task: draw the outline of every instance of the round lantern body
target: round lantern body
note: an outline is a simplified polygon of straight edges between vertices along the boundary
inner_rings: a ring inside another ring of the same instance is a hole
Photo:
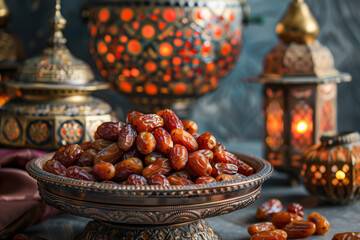
[[[322,135],[321,139],[321,144],[312,147],[303,154],[303,168],[302,173],[304,177],[304,181],[306,188],[312,195],[316,196],[321,200],[325,202],[330,202],[336,204],[346,204],[354,202],[360,198],[360,135],[356,132],[351,133]]]
[[[94,58],[96,65],[102,76],[110,82],[115,89],[128,97],[134,108],[144,111],[152,111],[165,107],[172,107],[180,112],[196,98],[218,87],[219,83],[231,70],[235,65],[241,50],[242,40],[243,0],[211,1],[166,1],[151,1],[141,0],[134,2],[115,0],[116,1],[92,0],[89,9],[90,52]]]

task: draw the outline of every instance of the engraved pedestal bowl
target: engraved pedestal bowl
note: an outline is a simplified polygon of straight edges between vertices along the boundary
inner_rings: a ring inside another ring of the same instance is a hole
[[[53,175],[43,170],[44,163],[52,157],[52,153],[33,160],[27,164],[27,170],[31,176],[37,180],[40,194],[43,200],[50,205],[63,211],[76,215],[93,219],[95,220],[90,222],[77,239],[194,239],[213,240],[220,239],[203,219],[229,213],[249,206],[259,197],[262,183],[269,178],[273,170],[268,162],[259,158],[243,154],[237,154],[238,157],[250,165],[256,170],[255,174],[244,179],[189,186],[171,186],[167,187],[157,186],[136,186],[84,181]]]

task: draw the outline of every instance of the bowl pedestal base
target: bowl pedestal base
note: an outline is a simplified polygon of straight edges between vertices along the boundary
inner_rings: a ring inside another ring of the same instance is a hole
[[[99,239],[134,240],[150,240],[154,239],[159,240],[175,240],[179,239],[184,240],[222,240],[219,236],[215,234],[209,225],[203,220],[199,220],[194,222],[182,224],[157,226],[149,225],[131,225],[117,224],[95,220],[88,223],[84,230],[77,238],[77,240],[95,240]]]

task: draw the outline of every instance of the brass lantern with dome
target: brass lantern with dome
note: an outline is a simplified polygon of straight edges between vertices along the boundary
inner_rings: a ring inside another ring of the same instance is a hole
[[[60,1],[57,0],[55,14],[50,24],[53,32],[43,53],[26,61],[20,69],[16,80],[8,82],[6,86],[21,92],[21,97],[11,100],[0,109],[0,143],[5,146],[20,147],[27,147],[41,149],[55,149],[64,144],[72,144],[92,140],[94,132],[99,124],[105,121],[110,121],[112,109],[109,104],[100,99],[90,96],[93,91],[107,88],[107,84],[96,81],[90,68],[85,62],[74,57],[65,45],[66,41],[62,33],[66,22],[60,12]]]
[[[329,49],[320,43],[317,39],[319,27],[308,6],[303,0],[294,0],[290,5],[282,20],[276,25],[276,31],[280,39],[278,43],[265,57],[263,73],[259,77],[248,79],[249,81],[264,84],[263,92],[264,100],[263,106],[265,130],[264,137],[264,157],[269,160],[276,169],[285,171],[291,174],[294,178],[298,178],[301,168],[301,156],[306,149],[318,142],[323,132],[336,131],[337,127],[337,83],[345,81],[351,81],[351,75],[339,72],[334,66],[334,58]]]

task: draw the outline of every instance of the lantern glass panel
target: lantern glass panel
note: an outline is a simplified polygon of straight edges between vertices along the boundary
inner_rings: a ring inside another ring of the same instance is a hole
[[[284,121],[283,98],[283,90],[274,90],[270,88],[266,88],[266,94],[268,99],[268,103],[265,114],[266,114],[266,142],[268,146],[268,159],[272,164],[276,166],[281,165],[283,160],[283,156],[280,151],[280,147],[283,145],[284,141],[283,137],[284,133]]]

